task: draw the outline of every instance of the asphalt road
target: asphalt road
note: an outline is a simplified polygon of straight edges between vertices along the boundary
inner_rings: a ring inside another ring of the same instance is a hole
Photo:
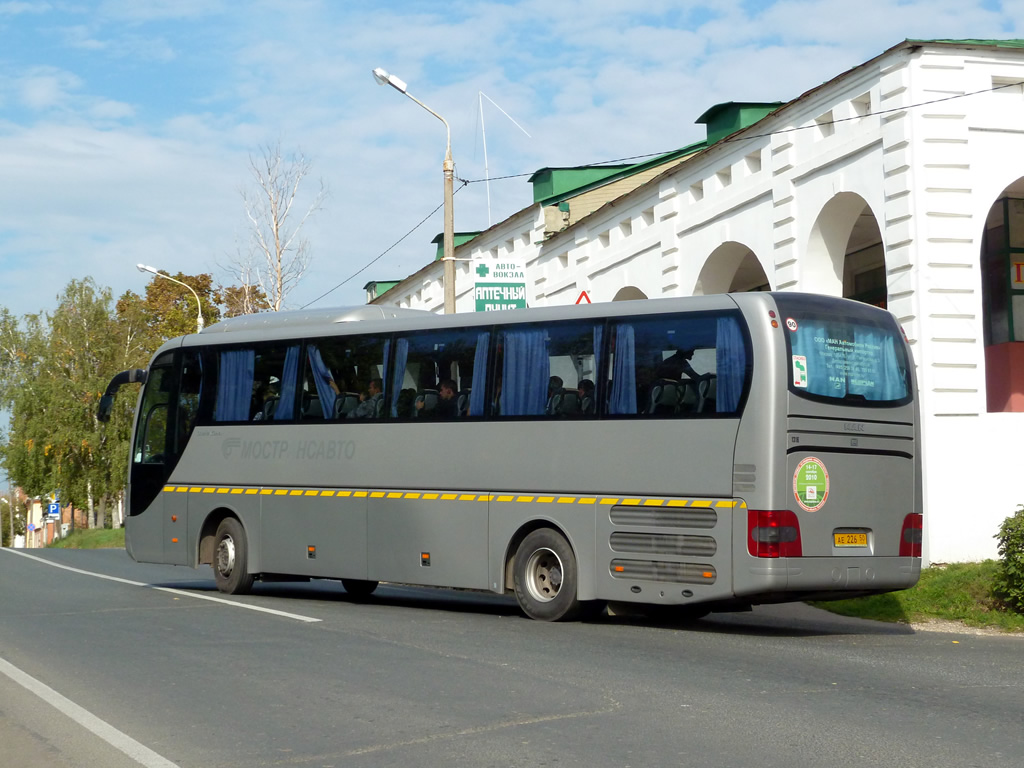
[[[625,617],[606,617],[590,623],[548,624],[525,620],[508,597],[383,585],[370,603],[352,603],[334,583],[258,585],[254,595],[232,598],[215,592],[211,571],[135,564],[121,551],[28,550],[29,556],[0,550],[0,765],[11,768],[148,766],[152,768],[299,766],[762,766],[766,768],[889,766],[933,768],[1024,765],[1024,638],[938,633],[837,617],[803,605],[764,607],[745,614],[717,615],[688,626],[664,626]]]

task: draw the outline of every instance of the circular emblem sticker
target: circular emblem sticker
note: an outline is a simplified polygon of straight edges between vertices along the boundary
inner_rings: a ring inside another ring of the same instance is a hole
[[[798,329],[798,325],[796,320],[792,318],[787,318],[785,322],[786,322],[786,326],[789,330],[794,332]]]
[[[793,485],[794,495],[799,506],[805,511],[814,512],[821,508],[827,500],[829,493],[829,475],[824,463],[816,457],[807,457],[798,464],[794,474]]]

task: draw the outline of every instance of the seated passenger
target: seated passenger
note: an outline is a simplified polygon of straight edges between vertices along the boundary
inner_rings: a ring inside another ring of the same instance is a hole
[[[375,378],[370,381],[368,391],[360,396],[362,401],[358,406],[348,413],[347,418],[354,419],[370,419],[379,417],[382,413],[383,401],[383,384],[381,379]]]
[[[583,414],[595,414],[595,386],[594,382],[588,379],[582,379],[579,383],[579,387],[580,409]]]
[[[457,385],[452,379],[445,379],[440,382],[437,402],[429,415],[436,419],[453,419],[458,415],[456,395]],[[417,400],[416,404],[416,408],[422,411],[425,403],[421,400]],[[428,415],[422,412],[418,415],[422,417]]]

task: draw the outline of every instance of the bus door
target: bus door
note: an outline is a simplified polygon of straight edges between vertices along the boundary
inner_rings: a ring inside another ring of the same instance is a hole
[[[913,376],[908,347],[894,318],[888,312],[856,302],[844,302],[839,313],[835,301],[819,297],[776,295],[787,345],[789,377],[785,481],[792,511],[797,516],[801,557],[894,557],[911,554],[905,543],[907,525],[913,526],[920,508]],[[855,589],[864,575],[854,563],[840,573],[838,586]]]
[[[126,548],[134,559],[141,562],[160,562],[163,558],[163,487],[168,475],[166,463],[170,435],[169,428],[174,379],[174,352],[167,352],[154,360],[148,371],[146,383],[142,393],[136,415],[128,491],[129,515],[126,521]]]
[[[164,562],[180,565],[187,565],[191,562],[187,548],[188,504],[189,493],[185,490],[187,486],[174,483],[173,471],[185,450],[198,414],[202,386],[202,371],[199,353],[195,350],[186,349],[178,352],[178,365],[176,370],[175,395],[171,408],[173,429],[169,435],[169,448],[165,463],[165,472],[169,488],[174,488],[163,493],[163,526]]]
[[[186,563],[186,545],[187,493],[164,492],[164,488],[185,447],[198,403],[198,381],[193,381],[198,371],[198,360],[195,352],[168,352],[156,359],[150,367],[137,414],[129,484],[129,516],[126,522],[126,546],[132,558],[144,562]],[[188,375],[187,386],[183,386],[184,374]]]

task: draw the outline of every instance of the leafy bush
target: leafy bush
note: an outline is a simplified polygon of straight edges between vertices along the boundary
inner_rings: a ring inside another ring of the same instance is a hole
[[[1024,613],[1024,504],[1014,514],[1003,521],[996,537],[999,542],[998,550],[1001,560],[994,582],[994,593],[1008,608],[1019,613]]]

